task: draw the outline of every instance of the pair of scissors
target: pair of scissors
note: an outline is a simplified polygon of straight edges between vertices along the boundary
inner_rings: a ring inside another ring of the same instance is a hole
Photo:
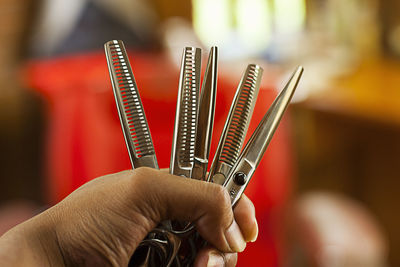
[[[217,72],[216,64],[217,54],[216,48],[211,49],[207,68],[203,83],[200,109],[198,102],[199,97],[200,51],[196,48],[185,48],[182,63],[178,103],[170,170],[172,174],[206,181],[206,172],[208,163],[209,147],[211,140],[215,101]],[[122,41],[113,40],[105,44],[107,62],[121,124],[133,168],[143,166],[158,168],[152,140],[137,87],[125,48]],[[210,174],[207,180],[211,181],[216,180],[227,189],[231,198],[232,208],[237,203],[251,179],[266,150],[293,95],[303,72],[303,67],[298,67],[284,88],[274,101],[254,132],[240,155],[236,157],[241,145],[234,144],[236,151],[229,163],[228,167],[211,168]],[[152,231],[142,242],[139,247],[145,249],[145,260],[140,264],[134,266],[187,266],[194,258],[197,252],[190,237],[195,232],[194,224],[185,224],[179,229],[174,228],[170,222],[164,222]],[[240,136],[233,130],[231,137],[228,133],[219,144],[222,153],[214,159],[213,164],[221,159],[222,155],[229,156],[229,153],[223,153],[224,142],[233,138],[239,138],[242,144],[248,123],[247,119],[238,121]],[[187,256],[178,254],[184,240],[189,240],[190,249]],[[242,113],[251,118],[251,112],[254,104],[247,104],[251,111]],[[238,103],[242,106],[245,98],[240,99],[237,92]],[[255,79],[256,87],[259,87],[259,80]],[[230,113],[234,114],[234,104]],[[232,118],[238,118],[236,113]],[[255,75],[254,70],[251,75]]]
[[[207,169],[213,126],[217,84],[217,65],[218,51],[217,47],[212,47],[209,54],[207,65],[202,82],[200,93],[201,52],[200,48],[186,47],[183,52],[181,67],[175,123],[170,165],[170,173],[178,176],[205,181]],[[195,234],[194,225],[187,222],[171,222],[168,228],[169,232],[178,237],[180,242],[175,242],[170,250],[176,252],[172,254],[174,258],[174,265],[183,266],[188,266],[193,261],[196,254],[196,247],[191,236]],[[180,251],[181,246],[190,251]]]
[[[303,67],[298,67],[292,75],[284,88],[276,98],[260,122],[234,164],[226,178],[223,184],[230,196],[232,208],[239,200],[252,177],[264,154],[279,124],[298,85],[300,79],[303,73]],[[196,254],[196,250],[192,251],[187,257],[186,261],[177,259],[178,252],[183,238],[187,238],[194,230],[193,224],[190,224],[190,227],[182,231],[177,231],[161,229],[156,229],[156,231],[164,232],[167,237],[168,241],[163,243],[168,247],[165,250],[170,252],[163,254],[171,257],[163,262],[169,263],[166,266],[173,264],[176,266],[189,266]]]
[[[123,41],[117,40],[112,40],[104,44],[108,68],[121,126],[132,166],[133,169],[140,167],[147,167],[159,169],[151,136],[144,110],[140,97],[138,89],[129,60]],[[155,251],[148,247],[144,261],[146,265],[150,265],[150,261],[153,254],[160,250]],[[155,238],[155,234],[150,234],[148,238]]]

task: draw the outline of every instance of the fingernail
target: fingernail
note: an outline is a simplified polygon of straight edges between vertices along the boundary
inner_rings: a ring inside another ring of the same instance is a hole
[[[233,221],[230,227],[226,230],[225,235],[227,241],[231,249],[232,250],[236,252],[241,252],[245,249],[246,245],[246,243],[243,237],[239,227],[235,221]]]
[[[212,253],[209,253],[208,261],[207,263],[207,267],[223,267],[225,265],[224,260],[222,256],[216,253],[210,252]]]
[[[258,234],[259,230],[258,225],[256,218],[254,221],[256,229],[256,231],[254,237],[249,241],[251,242],[255,242],[257,240],[258,236]]]

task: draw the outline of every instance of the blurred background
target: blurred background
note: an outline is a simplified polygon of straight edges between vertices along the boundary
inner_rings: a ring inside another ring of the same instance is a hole
[[[168,168],[178,83],[179,63],[183,46],[201,46],[205,59],[211,45],[219,46],[219,78],[212,157],[238,82],[248,63],[259,63],[264,69],[263,83],[249,131],[253,130],[290,73],[298,65],[304,65],[305,73],[292,104],[246,192],[255,203],[260,227],[260,239],[239,256],[239,266],[400,266],[400,214],[396,208],[400,203],[400,17],[400,2],[393,0],[152,0],[12,0],[1,0],[0,8],[0,233],[54,204],[82,184],[98,176],[130,168],[129,162],[113,98],[102,45],[110,39],[122,39],[127,46],[152,133],[160,166]]]

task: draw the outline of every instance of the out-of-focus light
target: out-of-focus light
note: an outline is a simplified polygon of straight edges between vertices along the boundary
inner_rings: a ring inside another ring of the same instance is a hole
[[[193,24],[195,32],[204,45],[208,46],[217,45],[228,54],[231,56],[249,56],[258,55],[263,53],[269,49],[273,40],[272,36],[283,39],[292,38],[302,31],[304,27],[306,14],[306,0],[192,0],[193,14]]]
[[[194,28],[200,39],[205,45],[210,46],[214,45],[221,46],[228,41],[231,30],[231,17],[229,5],[230,0],[192,0],[193,10],[193,24]]]
[[[272,15],[267,1],[263,0],[237,0],[236,11],[237,30],[240,38],[243,43],[245,47],[250,49],[254,52],[259,52],[265,49],[271,37]]]
[[[283,34],[298,33],[303,29],[305,21],[306,15],[306,5],[305,0],[274,0],[275,16],[275,29],[278,34]]]

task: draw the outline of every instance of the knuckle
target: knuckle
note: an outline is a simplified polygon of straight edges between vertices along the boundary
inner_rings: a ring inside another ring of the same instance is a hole
[[[225,188],[220,185],[216,185],[215,183],[213,193],[215,197],[215,199],[221,208],[225,209],[227,208],[231,209],[231,202],[229,194]]]
[[[154,170],[150,168],[146,167],[139,167],[139,168],[132,170],[130,174],[133,185],[139,187],[146,187],[150,184],[151,184],[153,179],[155,175]]]
[[[120,176],[120,175],[124,177],[127,176],[130,178],[132,178],[133,177],[135,173],[134,170],[130,169],[126,170],[124,170],[120,172],[115,174],[116,175]]]
[[[139,167],[139,168],[132,170],[129,171],[130,184],[132,189],[135,193],[137,195],[139,195],[145,192],[148,192],[153,179],[151,178],[155,175],[154,174],[150,168],[146,167]]]
[[[158,187],[154,186],[158,177],[157,176],[157,170],[151,168],[145,167],[140,167],[130,172],[131,180],[130,184],[131,192],[130,197],[138,213],[144,215],[148,219],[154,222],[158,222],[162,216],[163,208],[162,201],[160,200]]]
[[[133,171],[134,175],[137,176],[141,177],[146,176],[151,176],[151,175],[153,171],[154,170],[148,167],[140,167],[134,170]]]

